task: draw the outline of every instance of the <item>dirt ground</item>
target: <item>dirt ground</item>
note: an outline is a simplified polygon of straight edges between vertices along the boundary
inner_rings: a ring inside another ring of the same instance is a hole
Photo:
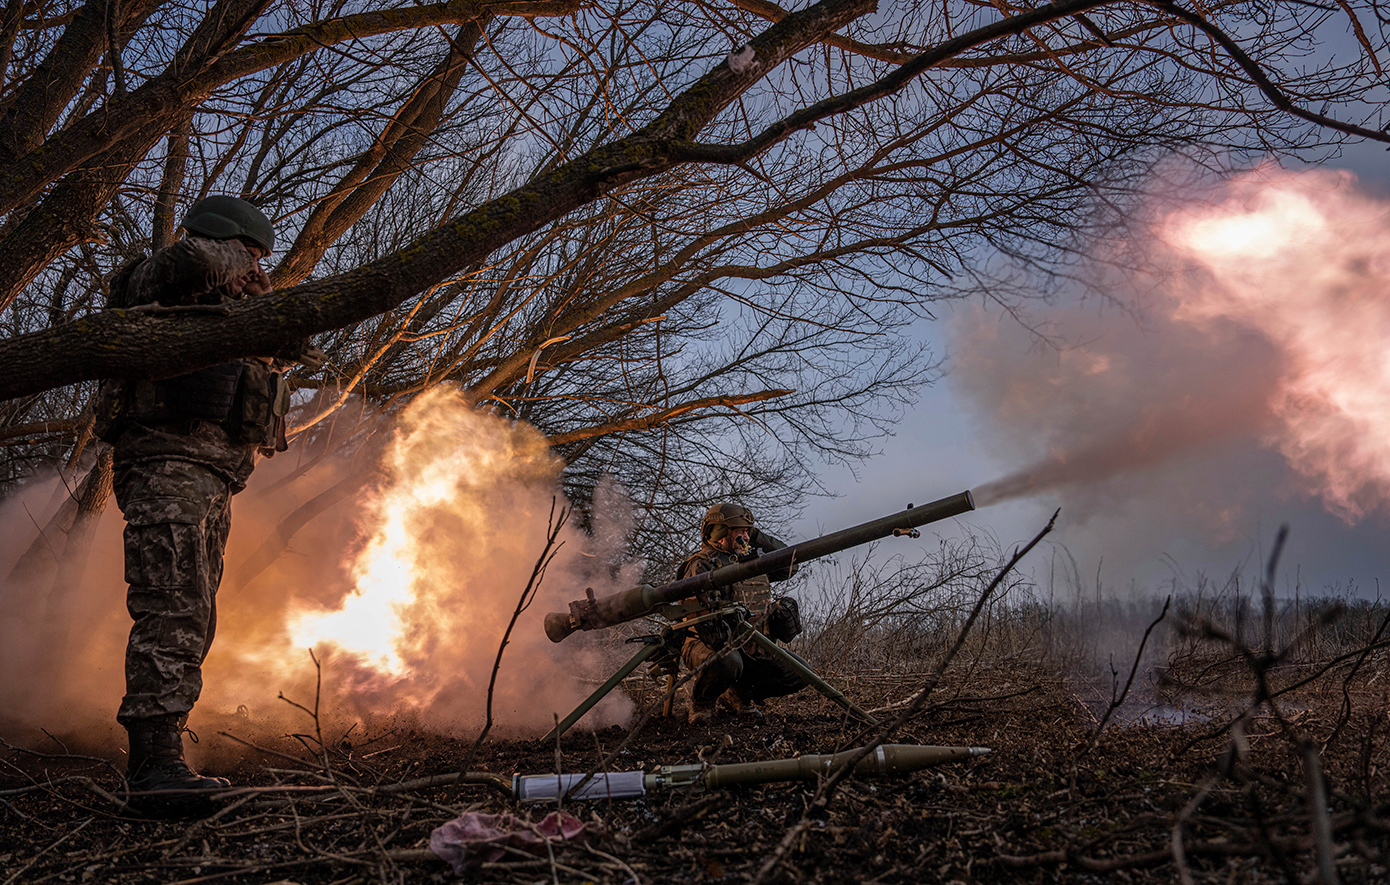
[[[538,822],[555,804],[523,806],[486,785],[437,785],[467,758],[471,742],[387,727],[326,738],[330,775],[303,743],[286,738],[261,750],[242,747],[239,760],[209,772],[261,790],[228,793],[204,818],[151,821],[121,804],[121,781],[110,765],[56,745],[4,750],[0,794],[0,884],[52,882],[599,882],[603,883],[858,882],[1316,881],[1320,871],[1346,882],[1390,881],[1390,797],[1383,694],[1376,685],[1358,687],[1346,718],[1343,691],[1323,687],[1281,696],[1282,722],[1265,711],[1238,723],[1179,705],[1131,705],[1119,711],[1092,746],[1098,711],[1073,684],[1031,676],[1020,665],[939,687],[925,712],[892,738],[892,742],[988,746],[990,755],[890,779],[851,779],[819,804],[814,783],[783,783],[723,791],[650,793],[636,800],[565,803],[566,812],[602,826],[602,836],[588,843],[553,841],[542,855],[509,854],[458,875],[427,848],[431,830],[465,812],[511,813]],[[706,726],[688,727],[679,719],[652,719],[632,739],[624,729],[569,733],[560,748],[562,770],[581,773],[616,751],[610,770],[650,769],[658,764],[753,761],[856,747],[870,734],[817,695],[804,694],[769,705],[763,721],[725,715]],[[485,741],[469,769],[506,774],[555,772],[557,747],[534,741]],[[864,707],[901,704],[910,692],[902,679],[890,684],[855,683],[849,690]],[[1308,773],[1321,767],[1326,786]]]

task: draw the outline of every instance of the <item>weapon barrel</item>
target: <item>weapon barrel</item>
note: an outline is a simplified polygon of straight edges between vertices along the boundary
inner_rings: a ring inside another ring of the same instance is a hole
[[[808,780],[827,775],[837,767],[845,764],[859,750],[850,750],[835,754],[810,755],[771,761],[712,765],[704,773],[704,785],[710,789],[740,785],[797,780]],[[906,774],[936,765],[965,760],[990,752],[988,748],[908,745],[891,744],[878,746],[855,766],[854,773],[872,776],[890,776]]]
[[[753,559],[688,577],[657,587],[643,585],[603,598],[588,597],[571,603],[569,612],[552,612],[545,617],[545,631],[552,642],[560,642],[576,631],[606,628],[643,616],[660,606],[719,589],[759,575],[786,569],[791,566],[974,510],[975,506],[970,492],[966,491],[925,505],[914,507],[850,528],[788,546]]]

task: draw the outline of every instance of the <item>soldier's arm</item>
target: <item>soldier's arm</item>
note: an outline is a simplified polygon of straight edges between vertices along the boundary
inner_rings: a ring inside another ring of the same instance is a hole
[[[786,547],[786,543],[760,529],[754,528],[750,540],[752,546],[760,549],[764,552],[771,552]]]
[[[750,538],[750,542],[754,548],[760,549],[764,553],[769,553],[779,549],[785,548],[788,544],[760,529],[754,528]],[[774,582],[779,582],[787,580],[796,573],[797,563],[792,563],[789,567],[768,573],[769,579]]]
[[[160,250],[134,270],[129,283],[127,302],[132,305],[155,303],[167,306],[214,303],[225,300],[225,288],[255,272],[257,264],[250,252],[237,240],[214,240],[197,237],[188,237]]]

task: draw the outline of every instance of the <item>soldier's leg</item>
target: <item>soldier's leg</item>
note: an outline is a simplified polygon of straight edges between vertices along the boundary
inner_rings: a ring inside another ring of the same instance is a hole
[[[217,594],[223,574],[225,550],[230,530],[230,494],[221,496],[210,508],[205,536],[207,545],[208,581],[210,600],[209,620],[205,641],[202,659],[205,660],[215,637],[217,622]]]
[[[188,713],[201,692],[201,665],[210,641],[216,585],[221,573],[221,554],[225,544],[230,489],[221,477],[199,464],[169,460],[122,467],[115,476],[117,499],[126,517],[125,537],[127,605],[134,622],[127,649],[127,692],[118,720]]]
[[[181,729],[202,688],[201,665],[210,642],[216,575],[220,575],[220,560],[215,569],[209,555],[220,554],[225,538],[225,511],[230,491],[225,481],[204,467],[186,462],[167,461],[130,466],[116,474],[117,497],[127,519],[125,535],[127,606],[133,620],[126,656],[127,692],[117,717],[130,733],[130,774],[133,788],[145,790],[221,787],[226,781],[195,776],[183,762]],[[210,530],[224,539],[209,538]]]
[[[682,658],[688,668],[696,674],[692,689],[692,702],[690,721],[694,723],[708,720],[713,712],[716,699],[742,677],[746,657],[736,650],[730,650],[725,654],[720,654],[696,638],[691,638],[683,647]]]
[[[207,581],[206,545],[201,526],[180,523],[162,523],[153,525],[128,525],[125,531],[127,595],[127,607],[133,621],[126,654],[127,693],[121,705],[118,722],[172,714],[187,715],[202,690],[201,667],[207,645],[211,614],[211,597]]]
[[[760,702],[769,698],[790,695],[806,687],[808,683],[796,672],[774,658],[749,656],[749,660],[737,685],[738,693],[747,701]],[[803,658],[788,650],[782,649],[809,669],[810,665]]]

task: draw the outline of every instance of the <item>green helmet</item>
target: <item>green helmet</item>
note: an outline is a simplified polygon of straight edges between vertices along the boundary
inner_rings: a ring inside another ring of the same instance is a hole
[[[228,196],[212,196],[200,200],[192,206],[180,225],[190,232],[214,239],[245,238],[265,248],[267,252],[273,251],[274,233],[271,222],[261,210],[246,200]]]
[[[702,539],[706,541],[719,540],[713,537],[718,527],[723,527],[724,531],[718,533],[721,538],[730,528],[753,528],[755,524],[751,511],[739,505],[730,503],[723,503],[711,507],[707,512],[702,523]]]

